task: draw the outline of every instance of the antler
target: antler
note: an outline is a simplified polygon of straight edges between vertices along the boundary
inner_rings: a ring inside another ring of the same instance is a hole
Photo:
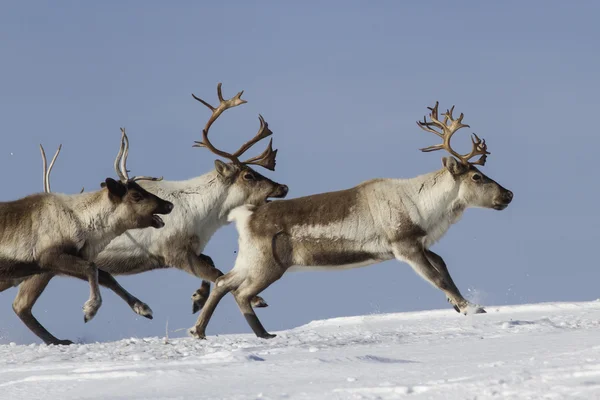
[[[58,156],[62,147],[62,143],[58,148],[53,157],[48,167],[47,162],[45,151],[42,145],[40,144],[40,148],[43,164],[43,182],[44,192],[49,193],[51,192],[50,183],[50,179],[49,181],[51,171]]]
[[[455,120],[452,115],[454,106],[443,114],[444,118],[443,122],[438,120],[438,104],[437,100],[434,108],[428,107],[431,112],[429,116],[431,121],[427,123],[426,116],[422,121],[417,121],[418,126],[424,130],[435,134],[444,140],[441,144],[430,146],[420,150],[424,152],[429,152],[444,149],[457,158],[465,165],[484,165],[489,154],[485,140],[480,139],[474,132],[471,137],[473,146],[469,153],[462,155],[453,150],[450,144],[451,138],[459,129],[470,126],[461,122],[464,117],[463,113]],[[482,156],[477,161],[471,162],[470,159],[478,155]],[[436,127],[442,130],[441,132],[434,129]]]
[[[202,103],[212,111],[212,114],[205,126],[202,133],[203,141],[195,141],[194,147],[205,147],[215,154],[228,159],[237,164],[249,164],[261,166],[270,170],[274,170],[276,162],[275,161],[277,150],[273,150],[271,140],[267,148],[261,155],[254,157],[242,162],[238,158],[259,141],[273,134],[272,133],[262,115],[259,115],[260,127],[258,133],[252,139],[245,143],[234,153],[229,153],[218,149],[212,144],[208,138],[208,132],[213,122],[226,110],[248,102],[241,98],[243,90],[230,99],[224,100],[221,89],[222,84],[218,82],[217,89],[218,98],[220,103],[216,108],[200,98],[192,94],[193,98]]]
[[[126,133],[125,128],[120,128],[122,135],[121,140],[121,144],[119,152],[115,160],[114,164],[115,170],[119,178],[123,183],[132,182],[143,180],[157,181],[161,181],[164,177],[155,178],[157,177],[141,176],[135,176],[131,178],[128,176],[129,171],[126,164],[128,156],[129,148],[129,142],[128,137]]]

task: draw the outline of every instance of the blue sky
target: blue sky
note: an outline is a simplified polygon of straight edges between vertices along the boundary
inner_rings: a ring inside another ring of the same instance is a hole
[[[420,130],[415,123],[437,99],[444,110],[454,103],[474,132],[486,139],[491,153],[483,171],[516,194],[507,211],[470,210],[433,249],[445,258],[454,279],[465,295],[488,305],[570,300],[592,300],[600,297],[600,272],[596,259],[597,199],[599,194],[596,155],[600,141],[597,127],[600,58],[598,51],[600,4],[592,1],[418,2],[378,1],[278,2],[272,1],[190,2],[2,2],[0,6],[0,96],[2,144],[0,151],[0,172],[3,184],[0,200],[11,200],[42,190],[38,142],[51,151],[62,142],[63,151],[53,173],[53,191],[71,193],[95,187],[108,176],[114,176],[112,164],[118,145],[120,125],[127,128],[131,142],[129,165],[133,174],[162,175],[171,180],[186,179],[212,170],[215,157],[205,150],[191,148],[208,116],[205,108],[191,98],[191,92],[214,102],[216,83],[221,80],[226,97],[243,89],[248,103],[224,115],[215,126],[214,142],[233,150],[256,132],[260,112],[274,132],[274,146],[279,149],[277,171],[265,175],[290,186],[290,197],[346,188],[375,177],[409,177],[440,168],[442,153],[421,154],[417,149],[437,143],[437,138]],[[290,273],[262,294],[271,306],[258,312],[267,328],[274,331],[329,317],[449,307],[442,293],[428,285],[406,265],[392,261],[353,271]],[[117,279],[154,309],[154,321],[135,316],[119,298],[103,289],[104,304],[94,320],[84,325],[81,310],[89,290],[85,282],[55,277],[33,311],[56,337],[89,341],[163,335],[167,318],[171,329],[193,326],[190,295],[199,285],[198,279],[173,269]],[[37,342],[10,308],[16,289],[0,292],[0,342]],[[232,267],[238,240],[233,225],[218,231],[205,251],[224,272]],[[250,332],[230,295],[221,302],[207,333]],[[452,143],[469,149],[467,130]]]

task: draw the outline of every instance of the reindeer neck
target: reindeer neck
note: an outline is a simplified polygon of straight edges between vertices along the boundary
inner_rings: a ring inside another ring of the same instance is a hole
[[[101,238],[109,241],[123,233],[129,228],[122,223],[123,218],[119,215],[116,204],[110,200],[106,189],[102,189],[98,191],[65,196],[66,201],[70,203],[72,208],[75,212],[81,224],[89,234],[97,239]]]
[[[159,196],[174,202],[176,204],[173,213],[177,213],[183,208],[178,206],[178,204],[185,203],[186,212],[192,212],[187,218],[192,218],[203,225],[207,224],[212,226],[215,231],[222,226],[228,223],[226,218],[230,210],[242,204],[227,204],[228,196],[232,186],[222,181],[215,169],[205,174],[187,180],[179,181],[171,181],[149,182],[143,184],[143,187]]]
[[[407,191],[415,206],[417,213],[413,218],[418,219],[418,224],[430,235],[433,241],[437,241],[447,230],[451,225],[459,220],[463,213],[466,207],[459,199],[459,185],[452,175],[446,168],[423,175],[411,179],[407,181],[408,185]]]

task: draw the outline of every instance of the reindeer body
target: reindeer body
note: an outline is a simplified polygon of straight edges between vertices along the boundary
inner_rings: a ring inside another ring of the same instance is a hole
[[[464,208],[457,199],[456,183],[446,169],[410,179],[378,179],[370,180],[350,189],[282,201],[276,201],[254,209],[246,205],[234,210],[229,218],[236,221],[240,239],[240,249],[260,251],[268,243],[272,242],[273,253],[282,267],[287,270],[326,269],[344,269],[360,267],[393,259],[395,246],[408,240],[416,240],[427,249],[442,237],[452,224],[460,218]],[[259,240],[262,244],[253,246],[251,242]]]
[[[119,207],[108,198],[107,189],[96,192],[73,195],[50,193],[39,193],[15,201],[0,203],[0,259],[6,260],[5,264],[35,262],[43,255],[63,248],[85,260],[92,261],[106,246],[109,242],[126,230],[127,223],[123,217],[127,217]],[[8,272],[2,269],[3,276],[8,276]],[[14,270],[15,275],[20,275],[18,270]]]
[[[248,197],[241,193],[237,193],[237,188],[226,185],[215,170],[201,176],[183,181],[146,182],[142,184],[144,188],[171,202],[175,205],[173,212],[163,218],[166,226],[160,230],[141,229],[131,230],[112,241],[96,260],[98,267],[112,274],[135,274],[153,269],[173,267],[184,270],[196,276],[213,281],[222,274],[203,260],[198,265],[187,258],[200,255],[214,233],[220,228],[228,223],[227,216],[232,209],[244,204]]]
[[[127,301],[138,314],[151,317],[151,310],[121,287],[109,273],[99,271],[93,260],[115,238],[129,229],[150,227],[161,228],[165,224],[157,214],[168,214],[173,209],[173,204],[158,197],[139,186],[136,181],[158,178],[140,177],[128,178],[126,163],[129,143],[123,128],[121,148],[115,162],[115,168],[120,178],[120,182],[107,177],[100,191],[71,195],[50,193],[49,174],[61,148],[59,147],[47,171],[45,152],[41,146],[44,169],[44,186],[46,193],[35,194],[15,201],[0,203],[0,291],[20,283],[19,291],[13,303],[13,309],[30,330],[47,343],[58,344],[71,344],[69,340],[59,340],[47,331],[32,315],[31,310],[53,275],[66,275],[88,280],[90,287],[90,297],[83,307],[85,323],[93,318],[102,304],[98,283],[106,285]]]
[[[424,129],[444,138],[443,144],[422,149],[428,151],[447,149],[454,157],[443,158],[443,169],[410,179],[374,179],[347,190],[325,193],[294,199],[277,201],[257,207],[243,206],[232,211],[229,219],[236,222],[239,238],[239,249],[234,268],[230,272],[219,278],[195,326],[189,331],[195,337],[204,338],[206,327],[218,303],[225,294],[232,292],[240,310],[257,336],[264,338],[275,337],[265,330],[255,313],[249,300],[280,278],[287,270],[320,269],[343,269],[359,267],[393,259],[407,263],[428,282],[443,291],[456,310],[464,314],[486,312],[480,307],[474,307],[463,297],[453,281],[442,258],[428,248],[436,242],[459,220],[466,208],[480,207],[504,210],[512,200],[514,194],[480,172],[474,165],[483,165],[488,152],[485,143],[474,134],[472,151],[466,155],[457,154],[450,146],[450,139],[457,130],[468,125],[461,124],[463,114],[456,121],[452,117],[452,109],[446,112],[444,123],[437,120],[437,102],[430,115],[432,122],[418,123]],[[476,155],[482,156],[477,162],[468,162]],[[433,126],[440,128],[442,132],[434,131]]]

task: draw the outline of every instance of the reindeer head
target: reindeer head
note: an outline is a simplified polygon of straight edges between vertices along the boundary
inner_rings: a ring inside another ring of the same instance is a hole
[[[143,176],[129,177],[126,164],[129,150],[129,141],[124,128],[121,128],[122,136],[120,149],[114,164],[115,169],[120,181],[108,178],[100,185],[106,188],[110,199],[118,207],[115,213],[119,213],[127,222],[127,229],[138,229],[150,227],[159,228],[163,227],[164,223],[158,214],[168,214],[173,210],[173,205],[171,202],[164,200],[142,188],[136,181],[145,180],[158,181],[163,179]]]
[[[467,206],[474,207],[492,208],[496,210],[504,210],[512,200],[514,194],[482,173],[475,165],[484,165],[489,154],[485,141],[473,133],[472,140],[472,149],[469,153],[462,155],[453,150],[450,144],[450,140],[456,131],[470,125],[462,124],[463,113],[455,120],[452,115],[454,106],[443,114],[444,118],[443,122],[438,119],[438,101],[433,108],[427,107],[431,110],[429,122],[425,119],[416,123],[424,130],[433,133],[442,138],[443,142],[440,144],[421,149],[424,153],[444,149],[450,153],[452,157],[444,157],[441,162],[459,185],[459,197]],[[468,160],[479,155],[481,157],[473,162]]]
[[[260,127],[255,137],[245,143],[235,153],[230,153],[217,149],[208,138],[209,129],[216,119],[227,109],[246,103],[246,100],[241,99],[242,91],[230,99],[223,99],[221,88],[221,83],[217,83],[217,91],[219,104],[216,108],[194,95],[192,96],[211,110],[212,114],[205,126],[202,133],[202,141],[196,141],[194,147],[205,147],[215,154],[230,160],[229,164],[216,159],[215,166],[219,177],[228,187],[228,202],[230,206],[246,204],[259,205],[266,203],[271,198],[283,198],[287,195],[288,187],[273,181],[256,172],[250,165],[257,165],[273,171],[275,170],[277,150],[272,149],[272,138],[263,153],[244,161],[240,161],[239,157],[259,141],[273,134],[263,117],[259,114]]]

